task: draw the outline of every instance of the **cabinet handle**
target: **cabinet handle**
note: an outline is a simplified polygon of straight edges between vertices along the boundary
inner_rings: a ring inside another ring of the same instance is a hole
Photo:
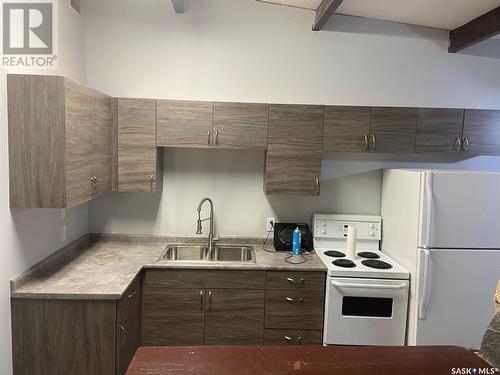
[[[291,304],[296,302],[300,304],[303,304],[304,301],[303,298],[295,298],[287,297],[285,298],[287,302],[291,303]]]
[[[302,340],[302,336],[297,336],[295,339],[291,337],[286,335],[285,337],[284,335],[284,337],[288,343],[290,343],[294,341],[301,342]]]
[[[317,178],[315,179],[316,185],[316,195],[320,195],[320,182],[319,178]]]
[[[363,151],[367,152],[368,150],[369,152],[369,141],[368,136],[365,132],[365,134],[363,134]]]
[[[463,137],[462,149],[463,153],[464,153],[468,152],[470,144],[469,141],[468,137]]]
[[[129,300],[130,299],[134,297],[137,293],[137,290],[134,290],[133,292],[128,295]]]
[[[217,129],[215,132],[215,144],[218,148],[219,145],[218,132],[218,131]]]
[[[203,311],[203,303],[204,291],[202,290],[200,290],[200,310]]]
[[[127,336],[127,334],[125,328],[121,325],[119,325],[120,330],[122,333],[122,339],[120,343],[120,348],[122,348],[125,344]]]
[[[208,130],[207,135],[208,136],[207,143],[210,147],[211,144],[211,132],[212,131]]]
[[[460,154],[462,151],[462,141],[460,137],[456,137],[454,143],[454,148],[456,152]]]
[[[91,192],[92,196],[94,196],[96,195],[98,190],[97,183],[97,178],[96,176],[92,176],[90,179],[91,183]]]
[[[376,147],[376,137],[374,133],[371,133],[371,140],[372,142],[370,151],[373,152],[375,151]]]
[[[212,291],[209,291],[208,294],[208,309],[211,310],[212,306]]]
[[[302,278],[300,278],[298,283],[296,283],[294,278],[288,277],[285,279],[291,283],[291,284],[295,285],[299,285],[303,284],[305,280]]]
[[[153,184],[154,186],[154,175],[150,175],[149,177],[150,181],[150,190],[153,191],[154,189]]]

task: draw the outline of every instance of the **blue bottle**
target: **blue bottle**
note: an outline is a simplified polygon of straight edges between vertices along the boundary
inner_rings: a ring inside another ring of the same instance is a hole
[[[295,255],[300,255],[301,253],[301,232],[299,228],[298,227],[294,230],[293,235],[293,239],[292,254]]]

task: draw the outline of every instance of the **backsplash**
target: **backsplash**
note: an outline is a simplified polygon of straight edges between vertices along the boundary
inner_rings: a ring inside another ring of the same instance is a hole
[[[324,212],[363,214],[380,214],[381,168],[448,168],[500,170],[500,159],[496,157],[478,157],[457,162],[452,158],[441,158],[439,162],[428,162],[430,157],[412,155],[395,157],[387,155],[339,154],[324,154],[322,166],[321,197],[266,196],[263,191],[263,171],[265,155],[263,151],[181,149],[165,148],[164,153],[163,193],[114,193],[91,202],[89,206],[89,230],[94,233],[161,234],[166,235],[193,234],[196,229],[196,207],[205,195],[213,199],[215,208],[216,233],[227,235],[264,236],[266,218],[275,217],[279,221],[293,221],[310,222],[313,212]]]

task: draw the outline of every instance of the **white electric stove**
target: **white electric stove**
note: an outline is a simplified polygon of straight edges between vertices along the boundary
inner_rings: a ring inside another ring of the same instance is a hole
[[[324,345],[405,345],[409,282],[409,272],[378,249],[383,229],[380,216],[315,214],[313,219],[314,247],[317,254],[327,267],[324,336]],[[350,224],[357,228],[357,237],[356,258],[350,259],[346,256],[347,229]]]

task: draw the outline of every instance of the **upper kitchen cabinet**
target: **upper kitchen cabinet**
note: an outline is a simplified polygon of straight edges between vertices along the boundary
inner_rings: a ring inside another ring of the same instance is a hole
[[[369,151],[370,112],[370,107],[340,106],[325,106],[325,117],[323,147],[323,151],[348,152],[364,152]]]
[[[112,114],[111,97],[65,78],[56,76],[30,75],[8,75],[9,159],[11,207],[65,208],[86,202],[94,197],[105,193],[111,190],[112,128]]]
[[[418,108],[418,114],[415,153],[429,153],[444,154],[461,153],[462,137],[462,132],[464,116],[464,109],[428,108]]]
[[[268,125],[268,104],[244,103],[229,103],[217,102],[213,104],[213,138],[212,143],[213,147],[232,149],[267,149]]]
[[[190,101],[162,100],[157,100],[158,120],[157,147],[182,147],[205,148],[211,148],[214,141],[214,137],[212,133],[212,128],[213,106],[212,102]]]
[[[115,110],[117,133],[117,144],[116,171],[115,175],[116,181],[115,190],[121,192],[148,192],[161,190],[162,183],[161,152],[156,147],[156,101],[152,99],[119,98],[115,100]]]
[[[269,126],[268,145],[264,181],[264,190],[266,194],[319,195],[320,189],[321,159],[324,122],[324,106],[306,105],[269,105]]]
[[[481,110],[465,109],[462,147],[463,153],[498,155],[500,154],[500,110]]]
[[[371,152],[390,153],[413,153],[415,150],[415,144],[417,117],[417,108],[391,107],[371,107],[369,146]]]

